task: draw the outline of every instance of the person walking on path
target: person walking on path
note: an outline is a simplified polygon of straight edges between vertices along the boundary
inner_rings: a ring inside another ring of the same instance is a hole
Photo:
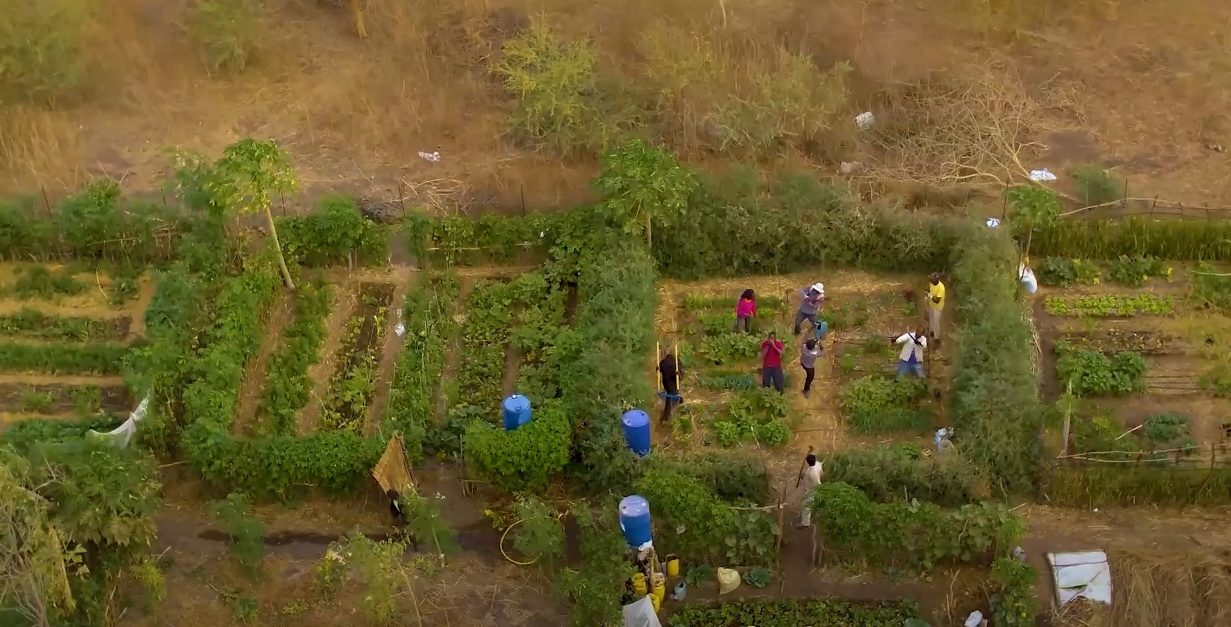
[[[801,349],[800,360],[800,364],[806,375],[805,382],[803,388],[803,396],[808,397],[815,375],[815,363],[822,350],[816,339],[810,339],[806,341]]]
[[[782,359],[785,349],[784,343],[776,337],[776,332],[770,331],[766,339],[761,343],[762,373],[762,387],[768,387],[772,385],[780,394],[784,389],[784,380],[782,368]]]
[[[757,309],[754,290],[750,289],[745,289],[736,305],[736,318],[734,330],[752,333],[751,322],[752,318],[756,315]]]
[[[928,305],[927,309],[928,319],[932,340],[939,340],[941,333],[941,323],[943,311],[945,303],[945,286],[941,281],[938,273],[932,273],[930,276],[930,282],[928,290]]]
[[[909,332],[895,338],[890,338],[890,343],[903,345],[895,375],[895,379],[899,379],[905,374],[913,374],[922,380],[925,376],[922,363],[924,350],[927,346],[927,338],[920,329],[913,332]]]
[[[798,336],[801,331],[801,323],[806,320],[810,322],[815,330],[818,325],[818,312],[824,301],[824,285],[819,282],[800,290],[802,300],[794,320],[793,333]]]
[[[801,470],[796,486],[802,484],[804,489],[800,503],[800,515],[799,528],[810,528],[812,510],[811,503],[814,490],[819,485],[823,472],[823,463],[818,462],[816,455],[812,453],[808,453],[805,459],[805,465]]]
[[[674,405],[680,404],[683,400],[678,387],[678,378],[681,370],[675,356],[671,351],[667,351],[658,364],[657,368],[660,374],[663,391],[660,395],[665,400],[659,423],[665,424],[669,422]]]

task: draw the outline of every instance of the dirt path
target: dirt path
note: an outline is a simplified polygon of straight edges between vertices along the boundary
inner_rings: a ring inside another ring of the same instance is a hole
[[[269,318],[265,325],[264,334],[261,345],[255,357],[246,365],[244,378],[234,416],[232,431],[238,434],[250,434],[256,418],[256,413],[265,388],[266,376],[273,353],[282,345],[283,330],[293,319],[295,295],[291,290],[281,289],[271,308]]]
[[[107,387],[124,386],[124,381],[121,376],[66,375],[33,374],[23,373],[5,373],[0,375],[0,384],[49,385],[66,385]]]
[[[299,435],[306,435],[314,429],[319,419],[332,375],[336,366],[337,354],[344,339],[346,323],[358,307],[357,284],[342,274],[342,278],[333,285],[336,295],[333,300],[332,308],[326,323],[326,336],[321,346],[318,361],[310,368],[308,373],[311,384],[311,393],[307,403],[300,413],[297,428]]]
[[[386,315],[383,339],[373,395],[366,410],[364,432],[368,434],[375,433],[384,416],[390,395],[393,376],[403,343],[403,337],[398,335],[396,327],[403,319],[403,311],[410,286],[411,276],[408,270],[398,278]]]

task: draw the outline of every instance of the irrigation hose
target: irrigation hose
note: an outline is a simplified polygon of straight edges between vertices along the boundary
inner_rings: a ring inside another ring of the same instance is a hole
[[[520,519],[508,526],[502,534],[500,539],[499,546],[501,552],[504,558],[513,564],[521,566],[530,565],[536,562],[538,558],[523,562],[515,560],[508,555],[504,548],[505,538],[510,530],[525,521],[525,519]]]

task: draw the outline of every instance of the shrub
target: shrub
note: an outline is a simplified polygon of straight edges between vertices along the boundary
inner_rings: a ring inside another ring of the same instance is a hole
[[[539,404],[531,421],[515,430],[507,431],[486,421],[476,421],[467,428],[464,437],[465,454],[476,471],[501,489],[512,492],[543,490],[556,473],[562,470],[568,461],[571,441],[570,422],[560,401],[550,400]]]
[[[556,581],[558,590],[573,604],[572,623],[575,627],[587,627],[612,624],[620,620],[620,600],[624,591],[625,583],[632,573],[627,560],[622,558],[627,545],[615,522],[619,519],[616,511],[604,511],[597,515],[585,504],[572,510],[578,527],[578,543],[581,558],[577,569],[565,568]]]
[[[265,550],[263,524],[250,511],[251,505],[247,497],[242,493],[232,492],[226,499],[213,503],[210,510],[212,515],[216,518],[231,539],[231,550],[237,562],[244,571],[251,576],[258,574]]]
[[[751,453],[708,451],[703,454],[668,458],[656,457],[650,461],[654,468],[673,471],[696,479],[725,501],[767,504],[771,501],[770,479],[764,463]]]
[[[1117,353],[1110,359],[1099,351],[1076,348],[1067,342],[1058,342],[1055,349],[1059,357],[1056,363],[1058,377],[1062,385],[1071,386],[1071,392],[1077,396],[1100,395],[1121,395],[1144,390],[1145,360],[1138,352],[1128,351]]]
[[[596,54],[588,44],[564,41],[541,20],[536,20],[526,31],[504,43],[500,61],[495,68],[505,87],[518,100],[513,119],[515,132],[535,146],[563,154],[592,153],[604,150],[624,132],[623,126],[629,121],[627,113],[619,110],[619,94],[606,88],[598,72]]]
[[[0,444],[13,447],[16,451],[23,454],[37,444],[42,443],[51,444],[82,439],[91,430],[108,431],[119,425],[124,419],[110,415],[95,415],[72,420],[31,418],[17,422],[0,433]]]
[[[188,31],[202,48],[201,53],[209,72],[230,71],[243,71],[256,49],[261,33],[262,6],[258,0],[195,0]]]
[[[22,268],[18,268],[17,276],[9,290],[18,298],[27,299],[55,300],[62,296],[71,296],[80,294],[86,290],[86,284],[75,278],[69,270],[62,270],[54,273],[42,265]]]
[[[387,254],[387,238],[385,230],[362,214],[352,197],[336,195],[326,197],[319,201],[316,211],[312,214],[283,218],[278,221],[278,234],[288,260],[312,267],[347,264],[377,265],[385,263]]]
[[[1087,164],[1073,168],[1072,175],[1077,184],[1077,196],[1086,205],[1098,205],[1110,203],[1123,199],[1126,188],[1125,182],[1121,179],[1102,167],[1094,164]]]
[[[879,502],[909,501],[915,499],[948,507],[954,507],[986,498],[986,488],[980,485],[977,470],[971,468],[954,450],[941,457],[925,458],[917,446],[908,443],[900,445],[853,449],[832,453],[824,458],[824,480],[850,484],[864,492],[871,500]]]
[[[1003,232],[978,228],[956,252],[952,274],[955,293],[957,329],[955,343],[957,349],[952,388],[953,403],[950,414],[963,442],[963,450],[970,460],[987,470],[989,480],[1006,492],[1030,491],[1037,486],[1042,468],[1041,432],[1043,411],[1038,395],[1038,382],[1027,346],[1033,342],[1031,327],[1025,316],[1023,303],[1018,300],[1014,269],[1017,265],[1017,252]]]
[[[1033,567],[1013,557],[1003,557],[994,561],[991,570],[992,592],[990,601],[992,618],[997,626],[1016,627],[1031,627],[1035,625],[1038,609],[1034,593],[1036,584],[1037,574]]]
[[[1165,414],[1151,415],[1144,421],[1143,434],[1151,442],[1162,444],[1171,443],[1188,434],[1189,424],[1188,416],[1177,414]]]
[[[1080,284],[1096,285],[1100,283],[1100,268],[1092,262],[1080,259],[1068,259],[1057,257],[1045,257],[1036,269],[1036,274],[1042,284],[1050,286],[1067,287],[1075,283]]]
[[[83,43],[91,13],[90,4],[79,0],[19,0],[8,4],[0,16],[0,103],[17,100],[54,101],[75,91],[80,87],[84,73]]]
[[[1207,263],[1201,263],[1191,274],[1192,295],[1200,304],[1208,308],[1212,307],[1226,311],[1231,310],[1231,276],[1225,276],[1223,272]]]
[[[553,509],[539,499],[532,496],[522,496],[514,503],[514,512],[519,522],[510,535],[511,544],[518,552],[549,570],[564,556],[565,542],[564,527]]]
[[[1025,526],[1023,521],[1009,513],[1007,507],[999,503],[967,504],[956,510],[943,510],[932,503],[898,502],[879,504],[873,502],[855,487],[845,483],[827,482],[817,488],[812,501],[813,512],[826,539],[826,550],[835,552],[844,559],[862,560],[871,565],[905,565],[926,570],[938,564],[980,561],[989,561],[996,556],[1006,555],[1024,536]]]
[[[1172,270],[1167,264],[1158,258],[1146,256],[1123,256],[1111,262],[1109,274],[1111,279],[1122,284],[1132,286],[1140,286],[1150,277],[1170,278]]]

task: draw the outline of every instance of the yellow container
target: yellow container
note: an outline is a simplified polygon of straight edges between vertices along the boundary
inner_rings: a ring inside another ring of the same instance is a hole
[[[650,596],[652,607],[655,612],[658,612],[661,606],[662,601],[663,597],[659,595],[655,594],[651,594]]]
[[[645,577],[643,573],[635,573],[632,577],[633,590],[638,597],[643,596],[647,593],[647,586]]]
[[[669,558],[666,564],[666,572],[669,577],[678,577],[680,572],[680,562],[678,558]]]

